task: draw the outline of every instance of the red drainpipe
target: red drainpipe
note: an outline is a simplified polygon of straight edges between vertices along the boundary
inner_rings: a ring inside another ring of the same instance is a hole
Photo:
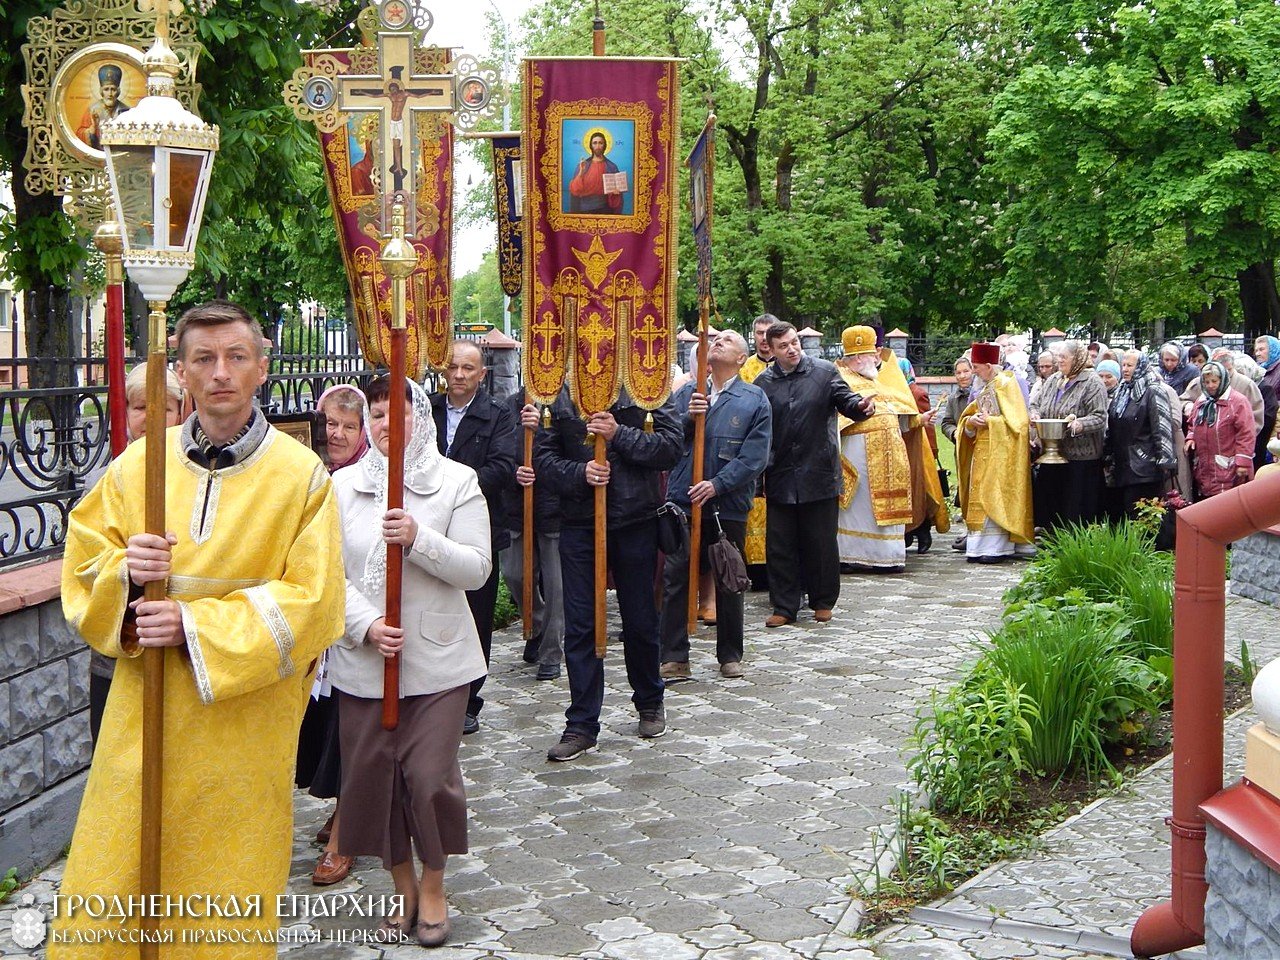
[[[1205,868],[1205,824],[1198,807],[1223,788],[1223,683],[1225,628],[1225,545],[1280,522],[1280,474],[1280,470],[1178,512],[1174,578],[1173,808],[1169,823],[1172,835],[1172,900],[1150,908],[1141,915],[1131,934],[1131,950],[1136,957],[1153,957],[1204,944]]]

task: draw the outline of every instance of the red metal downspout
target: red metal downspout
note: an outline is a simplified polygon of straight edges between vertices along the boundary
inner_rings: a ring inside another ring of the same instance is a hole
[[[1205,823],[1198,806],[1223,789],[1223,685],[1225,622],[1225,545],[1280,522],[1280,474],[1279,470],[1178,512],[1174,581],[1173,811],[1168,821],[1172,834],[1172,899],[1148,909],[1140,917],[1131,934],[1131,950],[1136,957],[1155,957],[1204,943],[1205,869]]]

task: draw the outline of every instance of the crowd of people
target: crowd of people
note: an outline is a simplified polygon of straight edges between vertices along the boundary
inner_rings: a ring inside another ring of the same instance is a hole
[[[167,435],[167,537],[142,533],[142,450],[128,448],[74,510],[68,534],[62,593],[68,618],[116,675],[94,683],[103,726],[66,872],[64,892],[108,895],[137,869],[137,817],[120,816],[119,803],[138,794],[143,648],[179,648],[167,661],[166,744],[180,749],[182,763],[165,768],[165,833],[166,892],[267,894],[273,901],[289,870],[290,772],[315,797],[340,799],[317,839],[325,848],[311,879],[319,886],[343,880],[358,856],[380,857],[402,901],[379,926],[384,937],[438,947],[450,936],[443,878],[448,855],[467,852],[467,812],[459,755],[464,737],[480,731],[500,574],[517,602],[531,577],[534,631],[522,654],[541,682],[569,675],[563,734],[546,759],[568,762],[598,747],[606,662],[596,655],[595,491],[607,490],[607,558],[621,623],[621,655],[642,739],[666,733],[665,686],[691,679],[689,540],[662,534],[660,513],[686,518],[701,507],[698,618],[714,626],[717,672],[733,680],[747,671],[743,592],[710,563],[712,545],[730,543],[770,602],[766,630],[793,624],[807,607],[818,624],[832,620],[844,572],[898,573],[951,525],[952,479],[939,465],[936,426],[956,448],[956,504],[967,531],[956,542],[971,562],[993,563],[1034,552],[1037,529],[1127,516],[1140,501],[1178,489],[1188,500],[1213,495],[1251,478],[1276,427],[1280,339],[1260,338],[1254,357],[1166,344],[1156,357],[1068,340],[1027,364],[999,343],[976,343],[955,364],[955,387],[939,405],[871,326],[847,328],[837,364],[804,353],[795,326],[766,314],[754,321],[751,343],[732,330],[709,337],[706,383],[688,377],[657,410],[644,411],[623,390],[608,410],[581,417],[567,389],[547,408],[488,395],[481,348],[457,341],[439,394],[407,385],[402,507],[388,508],[391,380],[332,388],[319,398],[326,463],[269,425],[253,399],[267,372],[257,322],[237,306],[219,301],[189,310],[178,323],[176,378],[195,412]],[[400,616],[389,617],[386,602],[388,545],[403,548]],[[384,663],[399,661],[398,722],[389,730],[383,716]],[[524,489],[533,486],[533,569],[523,569]],[[146,600],[145,583],[165,580],[166,600]],[[533,433],[532,467],[518,456],[523,432]],[[694,451],[697,417],[705,420],[703,450]]]

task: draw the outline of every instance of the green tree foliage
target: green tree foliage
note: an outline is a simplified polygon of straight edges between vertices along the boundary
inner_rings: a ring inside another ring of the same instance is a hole
[[[1073,322],[1102,321],[1137,327],[1165,316],[1186,318],[1219,298],[1237,296],[1248,332],[1272,331],[1280,318],[1273,264],[1280,227],[1280,159],[1276,159],[1280,94],[1280,8],[1268,0],[1107,0],[1086,5],[1070,0],[1022,0],[1017,7],[1031,53],[1024,69],[997,101],[997,121],[991,137],[995,169],[1015,188],[1014,200],[998,225],[1002,242],[1008,243],[1007,272],[988,292],[986,306],[997,313],[1040,308]]]
[[[204,90],[198,107],[204,119],[221,127],[221,146],[215,165],[196,269],[174,303],[176,307],[212,294],[234,296],[265,318],[281,304],[313,297],[341,310],[345,295],[342,268],[320,170],[315,133],[297,122],[281,100],[281,87],[300,63],[300,48],[325,45],[336,34],[339,43],[352,41],[345,15],[329,16],[292,0],[221,0],[204,15],[196,15],[198,37],[206,48],[197,73]],[[34,355],[67,356],[65,323],[46,323],[46,318],[64,316],[72,278],[85,260],[88,237],[79,234],[61,212],[61,200],[51,195],[31,196],[23,190],[21,165],[28,138],[22,125],[24,66],[21,50],[30,17],[47,15],[58,5],[50,0],[20,0],[0,5],[0,28],[10,40],[0,51],[0,171],[12,175],[15,206],[0,219],[0,240],[6,251],[5,268],[19,289],[25,290],[29,351]]]
[[[858,319],[873,319],[922,331],[926,323],[968,328],[985,289],[985,279],[1000,267],[990,231],[1005,191],[983,169],[983,151],[991,101],[1011,74],[1015,60],[1005,36],[1007,0],[895,0],[867,7],[824,0],[709,0],[704,7],[663,0],[641,0],[609,8],[609,53],[683,56],[682,148],[690,148],[710,108],[718,117],[715,244],[717,297],[722,311],[742,319],[763,311],[833,331]],[[589,51],[591,7],[574,0],[546,0],[526,20],[532,53],[554,54]],[[682,211],[681,304],[684,318],[693,321],[693,272],[686,211]]]

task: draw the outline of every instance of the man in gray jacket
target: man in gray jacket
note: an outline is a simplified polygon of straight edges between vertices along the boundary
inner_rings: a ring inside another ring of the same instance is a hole
[[[736,332],[726,331],[710,342],[708,357],[711,383],[700,388],[691,381],[674,394],[673,401],[683,426],[685,441],[683,456],[668,479],[668,497],[689,514],[693,501],[702,505],[700,566],[707,567],[707,549],[718,540],[720,528],[741,553],[745,551],[746,519],[751,508],[757,480],[767,464],[772,432],[772,410],[762,390],[740,379],[739,373],[747,357],[747,342]],[[666,555],[664,571],[664,602],[661,621],[663,680],[671,682],[690,679],[688,620],[689,555],[687,551]],[[728,679],[743,676],[743,595],[722,590],[716,585],[716,654],[721,674]],[[703,479],[699,484],[691,484],[695,414],[706,413]]]

